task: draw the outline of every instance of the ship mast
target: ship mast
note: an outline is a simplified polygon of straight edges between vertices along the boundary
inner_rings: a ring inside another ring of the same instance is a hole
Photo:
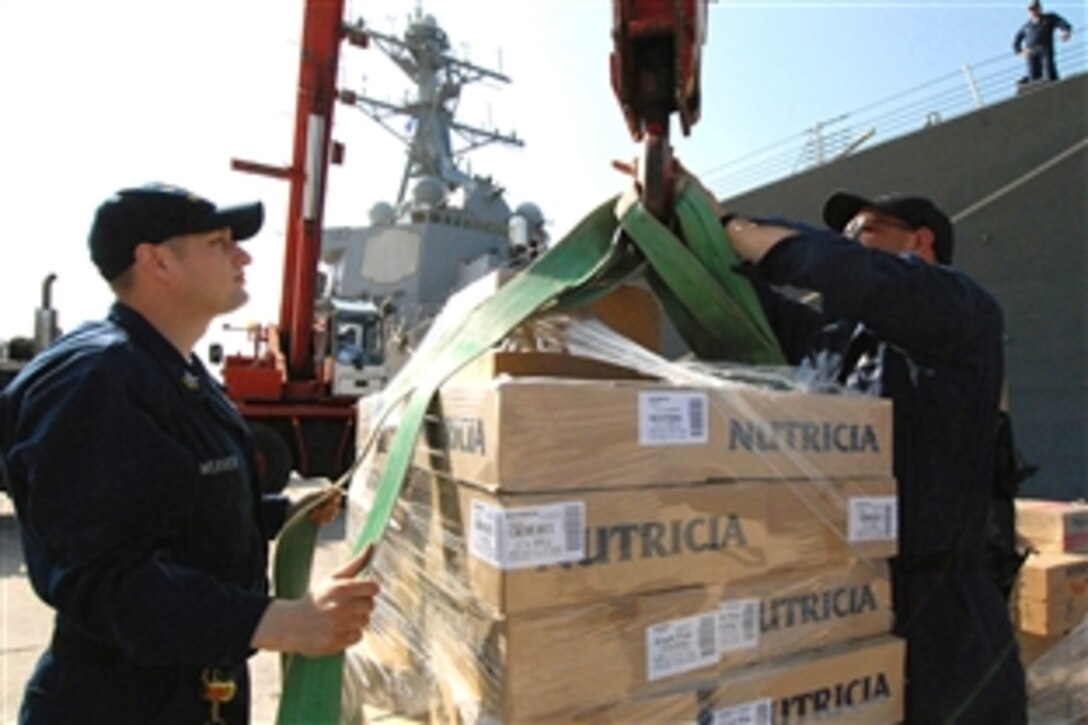
[[[511,81],[504,74],[449,56],[449,40],[432,16],[423,16],[418,6],[415,15],[402,39],[377,32],[364,26],[364,21],[360,18],[348,32],[363,34],[393,61],[412,81],[416,88],[416,96],[399,106],[350,91],[340,91],[340,100],[361,110],[406,145],[408,158],[398,191],[397,206],[404,201],[410,179],[428,176],[440,179],[450,191],[462,187],[470,196],[481,183],[490,183],[462,172],[456,162],[457,158],[488,144],[501,143],[519,147],[525,145],[514,133],[505,134],[460,123],[453,118],[463,86],[484,79],[506,83]],[[402,132],[387,120],[393,116],[408,116],[407,131]],[[465,145],[455,151],[450,140],[454,131],[465,141]]]

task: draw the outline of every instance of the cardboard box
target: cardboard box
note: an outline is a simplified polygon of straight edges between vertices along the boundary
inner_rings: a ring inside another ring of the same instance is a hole
[[[1088,555],[1078,554],[1044,553],[1030,556],[1021,571],[1015,599],[1017,625],[1024,632],[1043,637],[1061,635],[1070,631],[1080,624],[1088,614]]]
[[[903,641],[893,636],[881,636],[872,639],[773,661],[729,676],[703,698],[703,722],[760,723],[820,722],[825,723],[896,723],[903,719],[905,646]]]
[[[661,350],[661,308],[655,294],[645,286],[634,284],[621,284],[605,296],[581,308],[572,311],[598,320],[624,337],[650,350]],[[536,317],[522,324],[511,334],[510,341],[516,346],[539,349],[533,345],[540,344],[553,348],[563,346],[562,335],[555,337],[555,328],[547,322],[542,326],[547,329],[540,331],[535,329],[541,317]],[[516,271],[502,269],[492,272],[471,284],[470,295],[476,296],[489,290],[496,291],[516,276]]]
[[[632,285],[621,285],[608,295],[590,304],[588,308],[590,314],[617,332],[645,348],[655,351],[661,350],[661,310],[655,294],[647,288]]]
[[[1054,501],[1037,499],[1016,499],[1017,533],[1040,552],[1088,553],[1088,503],[1082,502]]]
[[[492,350],[478,357],[457,373],[452,380],[454,385],[487,382],[503,376],[518,377],[545,377],[608,380],[648,380],[646,376],[617,364],[580,356],[550,352],[527,352]]]
[[[625,671],[635,666],[626,660],[612,660],[602,669],[602,643],[612,655],[623,652],[618,640],[610,635],[608,616],[619,616],[621,624],[636,619],[645,606],[659,612],[688,607],[713,608],[712,595],[695,588],[659,597],[647,605],[634,596],[625,600],[549,610],[540,617],[529,615],[493,618],[460,611],[449,604],[435,608],[429,617],[428,640],[432,647],[430,660],[445,715],[440,721],[472,723],[489,722],[563,722],[580,721],[631,722],[617,717],[620,711],[636,715],[624,696],[633,676]],[[675,716],[690,721],[695,707],[694,692],[684,695],[685,706]]]
[[[629,701],[602,706],[572,713],[570,717],[560,722],[591,723],[602,725],[630,725],[634,723],[662,723],[695,722],[693,715],[697,710],[697,699],[693,693],[680,693],[649,697],[642,697]]]
[[[1027,633],[1042,636],[1062,635],[1071,631],[1083,622],[1088,614],[1088,600],[1082,595],[1075,598],[1044,600],[1023,599],[1018,601],[1017,621],[1020,629]]]
[[[560,709],[558,715],[545,718],[533,718],[533,722],[559,725],[569,723],[593,723],[597,725],[631,725],[635,723],[695,723],[698,713],[697,692],[683,692],[676,694],[641,697],[636,699],[588,708],[569,707]],[[440,679],[437,684],[436,697],[430,712],[430,722],[445,725],[478,725],[482,723],[518,723],[526,720],[510,717],[501,710],[483,709],[481,703],[470,695],[458,690],[455,683]]]
[[[753,583],[723,586],[718,615],[719,648],[721,652],[720,672],[726,672],[738,666],[803,650],[818,648],[891,631],[894,620],[889,565],[883,560],[862,560],[805,573],[794,572],[772,575]],[[757,602],[759,626],[747,631],[748,607]]]
[[[523,378],[444,386],[438,397],[441,417],[421,439],[414,461],[424,467],[434,464],[423,439],[442,449],[443,474],[502,491],[547,491],[730,479],[867,478],[892,476],[891,401],[863,396],[774,391],[745,385],[708,389],[677,387],[657,382]],[[360,434],[365,438],[376,423],[381,399],[372,397],[360,401]]]
[[[457,585],[498,612],[512,613],[697,585],[735,583],[782,571],[801,571],[863,559],[887,559],[896,553],[896,485],[892,479],[816,482],[755,481],[530,494],[495,493],[436,477],[438,511],[430,541],[442,543],[428,554],[429,576],[446,589]]]
[[[1019,630],[1017,636],[1021,662],[1026,669],[1064,640],[1065,634],[1042,636],[1030,634]]]
[[[1026,560],[1019,576],[1018,587],[1018,595],[1025,598],[1046,600],[1056,598],[1082,596],[1088,594],[1088,554],[1067,554],[1039,553],[1030,555]]]
[[[474,708],[510,722],[568,717],[614,703],[700,685],[713,685],[723,673],[773,657],[890,632],[892,621],[889,575],[886,562],[868,562],[817,571],[811,574],[768,577],[748,585],[695,587],[489,618],[455,605],[435,608],[424,638],[437,649],[427,661],[443,664],[434,677],[462,693],[462,710],[473,700]]]

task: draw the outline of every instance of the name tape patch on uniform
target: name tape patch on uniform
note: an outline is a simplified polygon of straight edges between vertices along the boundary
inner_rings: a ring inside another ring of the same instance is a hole
[[[198,469],[200,474],[207,476],[238,470],[240,466],[239,456],[235,455],[231,455],[225,457],[204,461],[199,464]]]

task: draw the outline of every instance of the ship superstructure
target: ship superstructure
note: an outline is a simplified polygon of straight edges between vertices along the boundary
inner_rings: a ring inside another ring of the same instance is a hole
[[[405,145],[406,159],[395,202],[378,202],[369,209],[369,226],[325,228],[320,259],[327,265],[326,290],[337,298],[373,301],[387,312],[393,340],[404,339],[438,311],[452,292],[493,269],[512,266],[532,256],[546,243],[543,215],[535,204],[525,203],[511,210],[500,187],[491,178],[473,175],[461,167],[466,154],[489,143],[518,147],[524,143],[515,135],[471,126],[456,120],[456,107],[465,87],[478,81],[509,83],[505,74],[453,57],[448,37],[433,17],[417,10],[402,37],[384,34],[357,23],[357,28],[407,76],[413,87],[406,101],[396,104],[341,89],[338,99],[364,112]]]

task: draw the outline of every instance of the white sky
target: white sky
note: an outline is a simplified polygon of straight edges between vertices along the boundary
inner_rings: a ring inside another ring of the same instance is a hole
[[[174,182],[225,204],[261,198],[266,204],[269,221],[250,247],[256,260],[248,273],[251,301],[231,321],[274,321],[278,308],[287,184],[229,171],[232,156],[284,165],[290,157],[302,0],[0,0],[0,339],[30,334],[43,276],[57,272],[54,300],[64,330],[104,313],[111,297],[87,258],[86,234],[95,206],[116,189],[155,180]],[[959,69],[961,65],[1009,54],[1012,35],[1026,17],[1025,2],[739,2],[722,0],[712,5],[702,73],[703,116],[690,139],[676,138],[677,154],[695,171],[707,170],[844,112]],[[427,0],[422,9],[438,18],[459,55],[484,66],[498,67],[513,78],[512,86],[471,86],[462,100],[462,122],[516,132],[526,143],[524,150],[493,148],[472,154],[472,170],[504,183],[511,206],[531,200],[542,208],[557,239],[590,209],[624,184],[609,161],[637,155],[609,86],[611,0]],[[362,225],[373,202],[394,199],[403,165],[403,150],[394,139],[358,111],[339,105],[333,135],[348,146],[346,164],[331,171],[326,222],[333,225]],[[340,84],[369,94],[397,102],[407,88],[402,75],[378,50],[343,50]],[[416,0],[348,0],[348,19],[363,16],[372,27],[385,32],[400,30]],[[1055,0],[1047,5],[1084,31],[1085,3]]]

